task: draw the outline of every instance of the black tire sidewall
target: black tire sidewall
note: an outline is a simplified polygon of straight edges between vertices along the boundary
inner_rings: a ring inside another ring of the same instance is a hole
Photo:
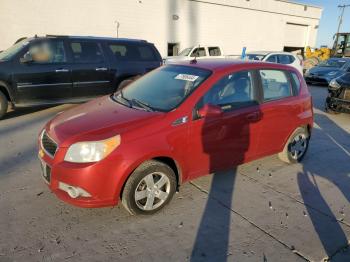
[[[8,102],[6,97],[0,90],[0,119],[4,117],[4,116],[7,112],[8,106]]]
[[[303,128],[298,128],[293,134],[288,141],[287,150],[286,154],[287,152],[288,159],[290,162],[291,163],[298,163],[302,161],[306,154],[308,150],[310,138],[310,136],[307,131]],[[306,148],[302,156],[297,159],[295,159],[291,156],[291,152],[289,150],[290,145],[296,136],[300,135],[301,134],[305,134],[307,138],[306,141]]]
[[[123,192],[122,197],[123,204],[127,206],[127,208],[132,214],[145,215],[150,215],[155,213],[164,208],[171,200],[176,190],[177,182],[175,174],[173,170],[168,166],[162,163],[153,161],[155,162],[152,163],[143,168],[142,165],[134,171],[127,181]],[[170,190],[168,198],[162,205],[155,209],[150,211],[146,211],[139,208],[136,203],[134,193],[140,181],[146,176],[154,172],[161,172],[165,174],[169,178],[170,184]]]

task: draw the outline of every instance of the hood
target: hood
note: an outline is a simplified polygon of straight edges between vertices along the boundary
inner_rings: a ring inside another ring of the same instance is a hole
[[[190,60],[191,58],[192,57],[182,56],[170,56],[172,57],[167,57],[165,60],[166,63],[169,63],[181,61]]]
[[[127,131],[129,129],[141,127],[147,123],[150,119],[163,117],[164,113],[156,112],[149,112],[127,107],[112,100],[109,96],[105,96],[76,107],[59,114],[47,124],[46,130],[49,134],[61,147],[65,147],[79,140],[80,141],[85,140],[87,141],[102,140]]]
[[[316,66],[312,68],[307,72],[311,75],[320,76],[324,76],[331,72],[336,72],[338,73],[342,71],[340,68],[332,67],[330,67]]]

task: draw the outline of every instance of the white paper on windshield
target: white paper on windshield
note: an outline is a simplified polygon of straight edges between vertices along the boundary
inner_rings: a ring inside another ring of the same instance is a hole
[[[186,74],[179,74],[174,78],[180,80],[193,82],[198,79],[199,76]]]

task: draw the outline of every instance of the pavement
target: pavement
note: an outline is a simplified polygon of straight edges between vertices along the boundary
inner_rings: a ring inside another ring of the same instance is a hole
[[[75,105],[63,105],[55,107],[29,109],[11,113],[0,124],[0,261],[220,261],[350,261],[349,241],[350,237],[350,114],[329,115],[323,112],[323,105],[327,92],[325,87],[311,86],[315,109],[315,125],[308,153],[301,164],[289,165],[281,162],[275,155],[240,166],[234,169],[200,178],[182,186],[168,207],[154,216],[132,216],[121,206],[97,209],[84,209],[71,206],[60,201],[50,192],[41,177],[36,146],[36,137],[41,127],[56,114]]]

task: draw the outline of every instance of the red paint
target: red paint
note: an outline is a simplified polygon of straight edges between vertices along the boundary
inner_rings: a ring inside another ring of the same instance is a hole
[[[234,62],[222,59],[213,61],[207,60],[201,60],[194,64],[183,62],[184,65],[203,68],[210,70],[214,73],[176,109],[168,113],[156,112],[149,112],[128,108],[113,101],[108,97],[103,97],[77,107],[58,115],[45,126],[48,133],[59,145],[59,149],[54,158],[44,155],[43,159],[52,169],[50,189],[61,199],[72,204],[83,207],[97,207],[108,206],[117,204],[124,184],[133,170],[146,160],[159,157],[167,157],[173,159],[178,167],[180,175],[180,184],[211,172],[229,168],[233,166],[282,151],[284,145],[290,134],[299,126],[313,126],[313,115],[311,98],[304,80],[298,71],[291,67],[277,64],[254,62]],[[297,73],[302,86],[299,95],[229,112],[220,113],[215,107],[206,107],[199,113],[209,115],[204,119],[193,120],[192,112],[194,107],[199,100],[211,87],[218,80],[225,75],[236,71],[261,68],[282,69]],[[64,161],[64,156],[71,144],[82,141],[95,141],[105,139],[117,134],[121,135],[121,145],[107,157],[99,162],[86,164],[70,163]],[[58,189],[58,180],[70,185],[80,187],[89,192],[93,197],[72,199],[64,192]],[[171,125],[176,119],[188,116],[188,123],[176,126]]]

